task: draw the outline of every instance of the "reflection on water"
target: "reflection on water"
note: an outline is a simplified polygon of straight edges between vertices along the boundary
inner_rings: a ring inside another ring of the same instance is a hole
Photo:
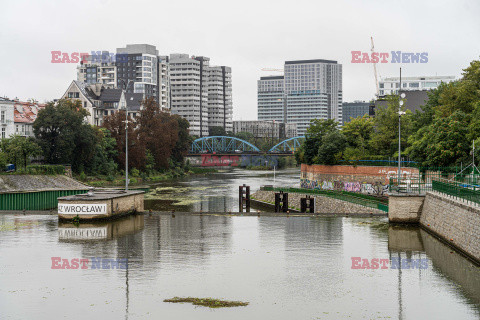
[[[238,205],[238,186],[245,184],[250,185],[252,193],[258,190],[261,185],[290,186],[298,186],[300,177],[299,168],[291,168],[286,170],[276,171],[253,171],[237,169],[222,173],[186,177],[184,180],[164,182],[159,185],[153,185],[151,191],[146,195],[145,206],[145,210],[160,211],[199,212],[235,212],[239,210]]]
[[[430,235],[416,228],[391,228],[384,217],[364,218],[329,217],[246,217],[186,215],[156,215],[136,216],[103,224],[85,224],[77,228],[67,224],[58,224],[55,216],[0,215],[0,225],[34,226],[0,231],[0,307],[2,319],[101,319],[356,319],[420,319],[477,319],[480,315],[480,272],[478,268]],[[385,270],[351,269],[351,257],[388,258],[396,256],[429,259],[428,269]],[[95,257],[128,260],[128,269],[85,270],[51,269],[52,256],[66,259]],[[162,301],[175,296],[212,297],[251,302],[249,307],[213,310],[182,304],[167,304]]]
[[[70,222],[58,222],[58,234],[59,240],[103,240],[112,239],[127,235],[143,229],[144,225],[144,219],[143,215],[129,215],[131,216],[108,222],[88,222],[75,225]]]

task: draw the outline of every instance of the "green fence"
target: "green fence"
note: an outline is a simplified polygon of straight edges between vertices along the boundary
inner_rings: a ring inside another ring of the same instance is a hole
[[[448,181],[454,183],[473,185],[480,185],[480,173],[472,168],[452,167],[419,167],[419,175],[410,175],[402,172],[399,183],[397,176],[391,176],[389,183],[389,192],[412,193],[424,194],[427,191],[432,191],[432,181]]]
[[[340,200],[349,202],[372,208],[382,210],[380,211],[388,212],[388,202],[380,200],[374,197],[357,193],[351,193],[343,191],[323,190],[314,189],[294,188],[276,188],[264,186],[262,190],[269,191],[280,191],[292,193],[297,193],[319,195],[334,198]]]
[[[57,198],[64,196],[86,193],[89,190],[55,190],[51,191],[28,192],[24,193],[0,193],[0,210],[47,210],[57,208],[58,203]]]
[[[446,194],[454,197],[460,200],[464,200],[480,204],[480,185],[474,185],[468,184],[461,182],[456,182],[438,181],[434,180],[432,183],[432,190]]]

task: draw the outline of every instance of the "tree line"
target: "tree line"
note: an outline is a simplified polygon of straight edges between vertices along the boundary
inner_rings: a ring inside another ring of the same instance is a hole
[[[406,105],[400,108],[398,95],[387,96],[387,104],[376,109],[375,117],[364,116],[353,119],[340,128],[334,120],[313,120],[307,131],[305,142],[295,155],[298,162],[309,164],[321,164],[332,165],[337,164],[344,160],[350,161],[363,160],[382,160],[398,157],[398,141],[399,111],[406,111],[401,117],[401,154],[416,162],[418,166],[459,166],[463,164],[471,163],[473,145],[475,145],[475,154],[477,158],[480,154],[480,61],[474,60],[463,71],[461,79],[448,83],[442,83],[438,88],[428,92],[428,100],[420,111],[413,112],[406,110]]]
[[[63,99],[56,102],[48,103],[44,109],[40,110],[33,126],[34,137],[27,138],[19,136],[3,139],[0,144],[0,164],[13,163],[18,168],[26,167],[29,159],[38,156],[43,157],[44,162],[50,164],[70,164],[73,172],[79,174],[112,176],[121,171],[125,166],[125,111],[121,110],[104,118],[104,124],[100,127],[92,126],[84,121],[89,112],[81,106],[81,102]],[[191,142],[188,130],[189,122],[177,115],[172,115],[161,111],[156,101],[152,98],[147,98],[142,103],[143,107],[139,116],[134,119],[128,116],[128,131],[129,167],[149,174],[183,166],[185,157]]]

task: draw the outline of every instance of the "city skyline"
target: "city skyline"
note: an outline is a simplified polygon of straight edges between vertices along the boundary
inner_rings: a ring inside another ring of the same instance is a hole
[[[16,13],[21,12],[26,2],[19,1],[2,5],[6,16],[0,23],[2,30],[9,30],[9,26],[15,25],[15,32],[2,33],[2,45],[10,50],[2,50],[0,58],[8,63],[3,66],[0,81],[0,95],[23,100],[34,98],[41,102],[59,98],[63,93],[65,85],[76,78],[76,64],[51,64],[51,51],[74,52],[113,51],[120,45],[130,43],[143,43],[155,45],[162,56],[179,52],[210,57],[218,64],[232,67],[233,120],[254,120],[257,114],[256,95],[256,82],[260,77],[281,74],[261,71],[262,68],[281,68],[284,61],[321,58],[334,60],[343,65],[343,101],[370,100],[375,94],[373,67],[370,63],[351,63],[353,51],[370,52],[370,36],[374,37],[376,51],[428,52],[428,63],[418,64],[378,63],[377,68],[381,77],[396,77],[401,66],[403,76],[461,75],[461,70],[479,56],[480,44],[472,40],[480,37],[480,23],[474,16],[480,10],[480,4],[472,1],[462,1],[454,3],[427,1],[423,3],[407,1],[395,10],[379,1],[356,2],[342,1],[337,3],[319,4],[298,3],[298,14],[289,15],[280,32],[272,34],[269,27],[290,11],[280,3],[273,7],[265,2],[232,4],[227,11],[219,8],[220,1],[209,1],[202,5],[191,2],[190,5],[169,3],[162,5],[162,10],[177,12],[182,9],[182,25],[176,24],[175,14],[154,23],[158,28],[140,32],[126,28],[122,23],[128,15],[128,2],[117,2],[114,9],[109,1],[93,2],[87,1],[73,11],[74,3],[48,1],[41,4],[30,4],[23,18],[30,24],[17,24],[14,19]],[[110,27],[106,32],[91,24],[85,25],[83,16]],[[318,16],[318,10],[301,10],[301,8],[321,9],[339,14]],[[141,17],[142,23],[157,15],[155,9]],[[199,21],[196,11],[211,7]],[[209,30],[201,36],[191,31],[198,28]],[[40,24],[39,15],[53,23],[46,25]],[[132,23],[140,23],[139,17],[131,17]],[[109,36],[91,37],[93,32]],[[458,28],[448,27],[453,20]],[[212,28],[220,24],[225,28]]]

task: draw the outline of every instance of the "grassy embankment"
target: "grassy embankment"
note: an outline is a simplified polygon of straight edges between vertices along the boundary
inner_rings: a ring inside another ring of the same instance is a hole
[[[130,186],[150,184],[174,179],[192,175],[214,173],[218,172],[218,170],[211,168],[206,168],[190,167],[188,171],[178,168],[173,169],[163,172],[155,172],[148,174],[139,171],[135,169],[131,171],[129,176],[130,182]],[[87,176],[84,174],[75,175],[74,178],[94,187],[104,187],[121,186],[125,185],[125,177],[123,172],[122,172],[114,176]]]

